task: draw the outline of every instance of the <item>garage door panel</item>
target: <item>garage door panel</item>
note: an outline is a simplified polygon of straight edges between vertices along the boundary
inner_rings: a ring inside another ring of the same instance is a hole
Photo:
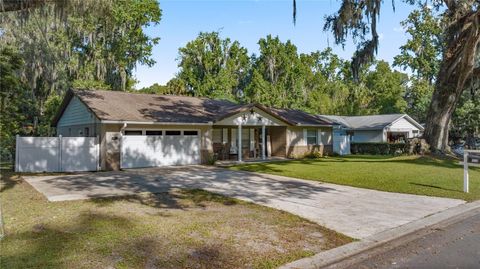
[[[198,136],[187,136],[173,135],[171,136],[124,136],[122,139],[122,157],[121,164],[122,168],[129,168],[150,167],[172,165],[177,165],[196,164],[200,163],[200,140]]]
[[[152,166],[156,166],[160,161],[161,156],[155,153],[162,148],[162,144],[161,137],[139,136],[124,136],[122,139],[122,168],[148,167]]]
[[[188,164],[192,164],[199,163],[200,161],[200,150],[199,146],[200,142],[198,138],[199,137],[188,137],[188,136],[184,138],[183,142],[183,146],[186,150],[183,153],[183,157]]]

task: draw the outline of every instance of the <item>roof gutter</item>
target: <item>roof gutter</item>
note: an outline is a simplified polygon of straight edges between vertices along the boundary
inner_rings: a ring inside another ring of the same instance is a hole
[[[194,126],[197,125],[201,125],[208,126],[213,125],[213,122],[203,123],[193,123],[173,122],[160,122],[150,121],[146,122],[138,121],[124,121],[106,120],[101,120],[100,123],[107,124],[138,124],[157,125],[190,125]]]
[[[296,126],[303,127],[332,127],[338,124],[303,124],[299,123],[297,124],[296,125]]]

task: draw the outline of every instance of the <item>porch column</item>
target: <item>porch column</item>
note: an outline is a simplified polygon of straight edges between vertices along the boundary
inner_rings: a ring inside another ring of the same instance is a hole
[[[262,150],[261,148],[262,152],[262,159],[264,160],[266,159],[265,150],[266,138],[265,129],[266,131],[265,125],[262,125]]]
[[[241,162],[242,160],[242,127],[240,123],[238,126],[238,136],[237,134],[238,140],[238,144],[237,142],[238,148],[238,161]]]

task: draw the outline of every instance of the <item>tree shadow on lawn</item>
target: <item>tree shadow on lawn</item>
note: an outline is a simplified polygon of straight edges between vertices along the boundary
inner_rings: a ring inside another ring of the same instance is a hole
[[[166,267],[183,268],[189,265],[198,265],[202,268],[207,268],[214,264],[218,267],[223,267],[230,264],[229,260],[236,252],[220,243],[216,244],[197,244],[186,242],[184,246],[169,246],[162,237],[162,235],[152,234],[146,230],[142,235],[136,234],[130,235],[135,226],[135,220],[109,213],[102,213],[86,211],[67,224],[36,224],[30,230],[21,232],[17,234],[8,234],[2,241],[2,251],[0,255],[0,268],[72,268],[76,267],[117,268],[116,266],[134,268],[149,268]],[[237,266],[230,265],[230,269]],[[189,251],[184,251],[187,246]]]
[[[15,173],[11,172],[9,172],[1,171],[0,180],[0,193],[12,188],[20,181],[20,179]]]
[[[89,212],[80,214],[72,224],[59,226],[50,224],[36,224],[30,230],[15,234],[7,234],[2,242],[3,248],[1,255],[1,262],[2,268],[65,268],[69,262],[76,262],[69,260],[71,256],[77,256],[77,250],[83,250],[92,251],[93,244],[90,246],[89,241],[94,241],[101,240],[102,230],[111,229],[117,232],[123,232],[127,233],[132,224],[129,219],[108,214],[94,213]],[[101,252],[103,249],[96,249],[92,252]]]
[[[410,182],[408,183],[417,186],[428,188],[432,188],[444,190],[449,191],[461,193],[463,193],[463,191],[462,190],[446,188],[436,185],[423,184],[421,183]]]
[[[359,155],[349,155],[351,156],[339,157],[328,157],[316,159],[305,159],[285,161],[270,163],[248,164],[239,167],[244,167],[244,169],[248,169],[248,167],[257,167],[263,171],[270,172],[283,172],[283,170],[273,168],[272,166],[278,166],[276,167],[286,166],[292,164],[300,164],[322,166],[327,166],[331,163],[371,163],[386,164],[393,163],[391,164],[399,163],[415,165],[430,166],[445,168],[462,169],[462,166],[458,164],[455,160],[440,159],[428,156],[417,156],[417,158],[407,159],[399,159],[394,156]],[[476,171],[480,171],[480,167],[472,167],[474,166],[468,168]]]

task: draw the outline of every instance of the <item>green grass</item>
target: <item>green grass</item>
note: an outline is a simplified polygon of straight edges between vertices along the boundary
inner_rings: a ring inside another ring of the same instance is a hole
[[[230,169],[252,171],[325,182],[385,191],[443,197],[456,198],[471,201],[480,199],[480,167],[470,167],[470,192],[467,194],[463,192],[463,166],[459,165],[457,161],[436,159],[431,157],[409,156],[394,157],[390,156],[366,156],[353,155],[345,157],[329,157],[318,159],[309,159],[280,162],[244,164],[231,167]]]
[[[6,235],[0,243],[0,268],[270,268],[350,242],[352,239],[294,215],[281,211],[225,197],[200,190],[177,190],[167,193],[134,195],[123,197],[61,202],[49,202],[16,174],[2,171],[1,202]]]

